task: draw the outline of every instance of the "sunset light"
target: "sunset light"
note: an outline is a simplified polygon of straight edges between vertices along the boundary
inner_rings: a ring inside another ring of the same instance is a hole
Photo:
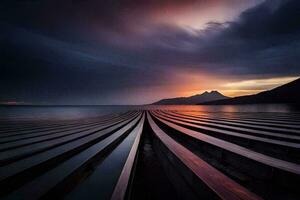
[[[300,30],[300,0],[41,0],[0,0],[0,199],[7,200],[87,200],[296,200],[300,199]]]

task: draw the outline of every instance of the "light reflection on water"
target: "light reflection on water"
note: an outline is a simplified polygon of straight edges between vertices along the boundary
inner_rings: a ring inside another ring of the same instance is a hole
[[[41,120],[46,119],[77,119],[89,117],[95,117],[115,113],[125,112],[129,110],[152,109],[175,110],[193,111],[212,112],[268,112],[287,113],[291,113],[300,112],[299,108],[283,104],[262,104],[258,105],[215,105],[172,105],[164,106],[151,105],[141,106],[4,106],[0,107],[0,119],[37,119]]]
[[[154,105],[146,106],[146,108],[151,109],[176,110],[192,111],[213,112],[270,112],[289,113],[300,112],[300,108],[298,107],[293,106],[284,104],[254,104],[252,105],[172,105],[164,106],[166,105],[158,106]]]
[[[79,119],[89,117],[95,117],[115,113],[125,112],[131,109],[127,106],[128,107],[120,106],[5,106],[0,108],[0,119],[35,119],[44,120],[53,119],[57,120],[72,119]]]

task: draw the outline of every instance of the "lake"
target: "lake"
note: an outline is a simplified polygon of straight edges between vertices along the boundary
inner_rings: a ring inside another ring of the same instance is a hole
[[[165,105],[159,106],[155,105],[135,106],[0,106],[0,119],[37,119],[41,120],[56,119],[77,119],[89,117],[94,117],[101,116],[114,113],[124,112],[130,110],[141,110],[145,109],[149,110],[158,109],[167,110],[190,111],[215,112],[265,112],[288,113],[296,113],[300,112],[300,108],[292,106],[283,104],[261,104],[259,105],[214,105]]]

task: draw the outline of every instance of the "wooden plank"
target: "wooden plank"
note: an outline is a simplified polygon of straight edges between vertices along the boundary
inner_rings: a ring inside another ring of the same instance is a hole
[[[28,126],[26,127],[39,126],[45,126],[57,124],[57,125],[68,124],[76,122],[82,122],[80,123],[95,121],[99,121],[99,120],[112,118],[120,115],[132,112],[134,111],[128,111],[126,112],[118,113],[114,113],[101,116],[91,117],[75,119],[65,119],[61,120],[53,119],[41,119],[43,120],[35,119],[27,119],[21,120],[23,119],[14,118],[10,120],[7,120],[1,121],[0,127],[0,131],[5,127],[14,129],[15,128],[22,128]]]
[[[145,116],[143,116],[142,123],[141,123],[136,131],[137,131],[137,135],[135,139],[134,143],[131,149],[128,157],[122,171],[114,190],[114,191],[111,198],[113,200],[121,200],[125,199],[126,192],[128,188],[129,184],[130,178],[131,177],[133,172],[134,162],[135,162],[139,144],[144,124]]]
[[[200,119],[207,120],[215,120],[218,122],[222,122],[222,123],[226,122],[228,124],[227,122],[233,123],[237,125],[240,125],[249,127],[253,127],[269,130],[267,129],[277,128],[290,129],[294,129],[298,130],[300,129],[300,125],[294,125],[288,124],[290,125],[285,124],[281,124],[266,122],[253,122],[245,120],[235,119],[230,119],[218,117],[207,117],[198,115],[186,114],[185,113],[169,111],[171,113],[179,114],[184,116],[193,117]]]
[[[93,145],[76,155],[65,161],[49,171],[33,180],[16,191],[9,195],[6,199],[15,199],[21,197],[25,199],[40,199],[59,184],[64,181],[78,171],[85,167],[87,163],[88,163],[95,157],[110,146],[117,142],[127,132],[140,120],[140,116],[122,128],[108,137]]]
[[[266,122],[258,120],[248,120],[237,118],[239,117],[233,118],[228,118],[217,116],[212,116],[208,117],[205,115],[188,114],[181,112],[179,112],[169,111],[177,114],[181,114],[183,115],[192,117],[196,117],[200,119],[215,120],[217,120],[221,122],[232,122],[241,124],[246,125],[253,125],[259,127],[256,125],[261,125],[263,129],[271,127],[273,127],[291,129],[300,129],[300,125],[290,124],[284,123],[284,124],[276,122]],[[298,124],[300,124],[299,122]]]
[[[193,120],[185,120],[178,117],[172,117],[161,114],[159,114],[155,112],[156,116],[166,119],[175,123],[192,127],[204,130],[222,134],[227,134],[225,135],[231,136],[248,139],[250,140],[262,142],[285,147],[300,149],[300,144],[298,143],[289,142],[278,140],[266,138],[255,136],[245,134],[241,134],[236,132],[225,130],[209,127],[201,125],[198,125],[190,123],[189,122]]]
[[[5,138],[15,137],[16,136],[30,134],[34,133],[38,133],[42,131],[57,130],[61,129],[62,127],[77,126],[81,124],[90,124],[102,122],[108,121],[113,119],[116,118],[115,116],[114,118],[110,118],[102,120],[100,119],[97,121],[89,122],[88,120],[87,123],[84,119],[82,122],[78,121],[78,122],[71,124],[61,125],[57,127],[51,127],[38,128],[27,130],[20,130],[15,132],[11,132],[3,133],[0,135],[0,139]]]
[[[53,140],[47,139],[49,140],[45,140],[25,146],[10,150],[11,151],[6,151],[0,154],[0,164],[3,165],[2,163],[13,160],[20,159],[38,152],[44,151],[50,148],[65,144],[72,141],[77,140],[90,135],[91,134],[102,130],[125,121],[125,120],[120,119],[120,120],[111,122],[82,130],[78,129],[75,133],[73,129],[68,135],[66,131],[61,133],[66,135],[63,136],[58,138],[54,138]]]
[[[280,124],[293,125],[299,125],[299,121],[293,121],[292,119],[288,120],[281,120],[275,119],[261,118],[259,114],[256,114],[256,116],[250,117],[244,117],[240,116],[235,113],[231,113],[231,115],[226,115],[222,113],[213,113],[215,114],[209,113],[199,113],[201,114],[197,114],[197,116],[204,116],[213,118],[214,117],[219,116],[217,117],[222,117],[228,119],[235,119],[251,121],[257,122],[255,121],[265,122],[276,123]],[[189,114],[192,112],[183,112]]]
[[[27,121],[27,123],[26,124],[18,122],[17,119],[13,119],[15,120],[14,122],[10,122],[10,125],[6,128],[1,128],[0,131],[1,134],[6,132],[6,133],[23,131],[36,130],[34,129],[47,128],[57,126],[67,125],[69,124],[80,123],[80,121],[85,122],[96,121],[91,119],[71,120],[46,120],[46,119],[42,121],[40,120],[33,120]]]
[[[35,131],[51,129],[57,127],[57,128],[67,126],[82,124],[87,124],[92,123],[109,120],[120,116],[129,114],[133,112],[133,111],[129,112],[107,115],[95,118],[88,118],[72,120],[59,120],[57,121],[45,120],[41,122],[37,121],[33,121],[28,125],[25,127],[13,127],[12,129],[8,130],[1,131],[0,137],[4,137],[6,135],[13,135],[14,131],[15,132],[19,133],[17,134],[24,133]]]
[[[248,158],[266,165],[269,166],[285,171],[299,175],[300,175],[300,165],[275,158],[256,152],[244,147],[242,147],[233,143],[222,140],[193,130],[188,129],[158,117],[155,115],[158,120],[172,128],[191,137],[202,141],[215,146],[246,158]],[[176,122],[176,120],[169,120],[172,121]]]
[[[66,155],[67,153],[74,152],[84,146],[88,145],[94,141],[101,139],[107,136],[114,131],[120,128],[131,121],[133,119],[129,119],[124,122],[118,124],[111,127],[98,132],[93,133],[86,137],[82,138],[79,140],[75,140],[64,145],[53,148],[49,150],[32,156],[13,163],[2,167],[0,167],[0,184],[3,185],[8,179],[12,179],[17,176],[21,174],[23,171],[32,169],[36,166],[41,166],[42,164],[46,165],[47,163],[52,161],[56,159],[57,157]],[[35,175],[33,170],[31,176]]]
[[[151,127],[157,137],[165,144],[167,148],[181,160],[184,165],[185,165],[215,193],[223,200],[249,200],[262,199],[262,198],[249,191],[213,167],[194,154],[186,148],[175,141],[165,133],[156,125],[151,116],[147,112],[147,117]]]
[[[182,115],[168,112],[159,112],[165,114],[172,117],[180,117],[180,118],[189,122],[204,125],[208,125],[208,126],[220,128],[233,130],[244,133],[248,133],[256,135],[267,136],[277,137],[280,139],[287,139],[300,140],[300,131],[292,130],[286,130],[285,128],[286,133],[278,133],[282,131],[275,128],[272,128],[268,129],[273,131],[271,131],[257,130],[256,127],[251,127],[243,128],[245,127],[236,126],[236,123],[220,123],[216,120],[206,120],[200,119],[195,117],[183,116]],[[294,134],[299,134],[297,135],[292,135]]]
[[[73,126],[68,128],[64,128],[60,129],[34,133],[23,135],[18,135],[16,136],[3,139],[0,139],[0,143],[1,145],[0,152],[1,150],[11,146],[19,146],[25,143],[30,143],[30,141],[36,141],[45,139],[48,137],[53,137],[54,135],[66,133],[69,131],[75,131],[86,128],[93,127],[99,125],[111,123],[115,121],[125,119],[134,115],[133,113],[132,115],[124,116],[117,118],[116,118],[102,122],[97,122],[90,124],[81,125]]]
[[[275,120],[290,121],[299,122],[299,115],[294,116],[292,113],[288,113],[285,115],[289,116],[285,118],[279,117],[277,112],[273,113],[259,112],[222,112],[224,111],[218,112],[210,112],[202,111],[198,112],[192,111],[183,111],[179,110],[177,111],[188,113],[198,113],[202,115],[213,116],[222,116],[229,117],[248,118],[260,119]]]

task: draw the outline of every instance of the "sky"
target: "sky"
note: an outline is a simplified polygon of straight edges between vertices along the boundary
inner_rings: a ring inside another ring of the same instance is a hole
[[[147,104],[166,97],[189,96],[212,90],[217,90],[230,97],[256,93],[270,89],[298,78],[300,74],[299,58],[300,54],[300,1],[296,0],[100,0],[24,0],[3,0],[0,4],[0,102],[52,105],[57,104],[99,104],[103,105],[130,104]]]

